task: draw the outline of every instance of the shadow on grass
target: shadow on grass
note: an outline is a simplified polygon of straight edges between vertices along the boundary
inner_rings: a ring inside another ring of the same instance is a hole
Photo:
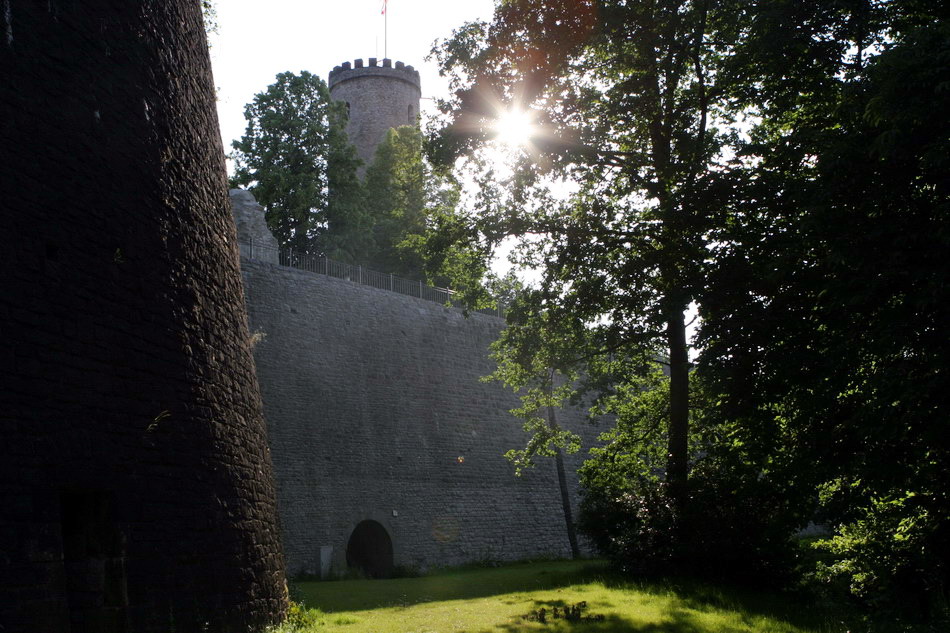
[[[697,629],[663,628],[656,628],[652,625],[648,628],[640,628],[632,621],[616,615],[609,615],[603,621],[593,622],[588,621],[576,622],[570,622],[562,621],[557,624],[555,629],[549,626],[539,629],[551,628],[559,633],[569,632],[586,633],[624,633],[646,631],[653,633],[693,633]],[[496,633],[500,630],[509,633],[523,633],[527,631],[538,631],[537,624],[525,622],[524,624],[513,623],[498,626],[494,630],[488,629],[466,633]]]
[[[329,613],[339,611],[356,611],[397,606],[408,606],[427,602],[474,599],[513,593],[552,589],[602,580],[609,572],[605,564],[597,561],[553,561],[551,562],[516,564],[495,568],[457,570],[424,577],[383,580],[351,580],[328,582],[300,582],[294,584],[294,591],[307,606]],[[516,598],[511,598],[510,605],[521,601]]]
[[[603,614],[605,620],[572,622],[562,620],[544,625],[526,620],[507,623],[485,631],[499,630],[513,633],[536,631],[600,633],[625,631],[639,633],[708,633],[712,630],[703,615],[718,612],[731,612],[744,626],[744,630],[753,631],[758,618],[771,618],[780,627],[791,625],[786,630],[800,629],[825,633],[843,633],[848,629],[839,614],[820,609],[804,596],[768,593],[735,587],[672,580],[657,582],[638,581],[613,573],[603,562],[558,561],[540,563],[516,564],[498,568],[456,570],[426,577],[395,579],[297,583],[297,596],[309,607],[318,608],[327,613],[410,606],[429,602],[473,599],[499,596],[499,602],[508,605],[525,604],[525,616],[534,603],[534,609],[567,606],[567,601],[555,595],[536,597],[518,594],[539,591],[552,591],[596,582],[610,589],[656,597],[657,601],[669,602],[653,622],[634,621],[617,614],[618,606],[602,599],[590,600],[588,614]],[[467,633],[483,633],[480,628]]]
[[[860,620],[858,614],[842,605],[816,602],[815,596],[804,593],[753,588],[725,583],[719,584],[683,578],[652,581],[631,579],[618,574],[608,574],[604,581],[605,587],[621,590],[635,590],[647,595],[664,596],[675,596],[675,602],[665,610],[664,618],[671,622],[656,629],[647,627],[630,629],[636,631],[708,631],[699,623],[701,613],[731,612],[750,630],[754,630],[754,624],[761,619],[769,619],[800,629],[825,633],[844,633],[855,630]]]
[[[665,617],[661,623],[639,623],[627,618],[611,614],[606,616],[602,621],[569,622],[561,620],[555,625],[540,626],[533,622],[511,623],[499,625],[493,628],[472,630],[463,633],[497,633],[501,631],[508,633],[532,633],[549,630],[553,633],[712,633],[714,630],[684,613],[675,613]],[[715,629],[715,633],[726,633],[721,629]]]

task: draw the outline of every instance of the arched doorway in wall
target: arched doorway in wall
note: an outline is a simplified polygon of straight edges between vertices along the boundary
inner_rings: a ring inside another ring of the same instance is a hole
[[[388,578],[392,573],[394,564],[392,541],[385,528],[378,522],[371,520],[364,520],[355,527],[348,541],[346,551],[346,560],[349,567],[359,568],[368,576],[374,578]]]

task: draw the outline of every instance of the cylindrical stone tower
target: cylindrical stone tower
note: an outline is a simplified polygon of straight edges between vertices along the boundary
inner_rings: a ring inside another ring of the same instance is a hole
[[[208,52],[199,4],[194,0],[109,0],[100,2],[5,2],[0,52],[0,335],[0,629],[5,633],[221,633],[259,631],[281,619],[287,605],[272,467],[249,337]]]
[[[356,147],[358,155],[364,162],[364,168],[372,163],[377,145],[382,141],[390,128],[417,123],[421,93],[419,73],[411,66],[398,61],[393,65],[391,59],[383,59],[380,66],[376,58],[368,58],[369,66],[364,66],[362,59],[357,59],[352,66],[348,61],[330,71],[328,84],[332,100],[346,102],[349,114],[347,132],[350,142]]]

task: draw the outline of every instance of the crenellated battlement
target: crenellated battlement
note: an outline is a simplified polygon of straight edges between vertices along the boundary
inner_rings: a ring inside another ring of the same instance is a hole
[[[361,57],[352,63],[348,61],[337,66],[330,72],[328,86],[332,89],[335,85],[348,80],[361,77],[374,76],[389,77],[401,79],[421,90],[421,85],[419,73],[412,65],[407,65],[400,61],[394,62],[388,58],[380,60],[374,57],[368,59],[366,65]]]
[[[349,117],[347,135],[363,164],[358,173],[362,177],[367,166],[373,162],[377,146],[383,141],[391,128],[407,125],[417,125],[420,112],[421,87],[420,74],[413,66],[386,58],[380,60],[372,56],[365,65],[362,58],[336,66],[329,74],[328,86],[333,100],[345,103]]]

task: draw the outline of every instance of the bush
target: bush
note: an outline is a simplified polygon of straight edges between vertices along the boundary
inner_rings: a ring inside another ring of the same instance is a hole
[[[839,527],[834,537],[814,543],[814,548],[833,556],[832,561],[819,563],[813,577],[827,586],[845,590],[862,602],[875,620],[887,614],[890,618],[930,623],[934,630],[950,630],[950,610],[948,606],[948,586],[946,518],[941,519],[932,512],[927,499],[913,493],[900,493],[870,499],[854,520]]]
[[[628,480],[627,489],[620,491],[606,490],[587,487],[580,505],[578,528],[589,537],[592,543],[601,554],[625,571],[648,575],[667,572],[673,566],[677,558],[674,535],[677,529],[677,518],[671,505],[667,502],[663,484],[642,476],[636,476]]]
[[[604,447],[591,450],[592,457],[580,468],[583,495],[577,524],[602,554],[625,570],[641,574],[683,574],[736,581],[780,583],[790,579],[798,558],[792,535],[810,519],[814,504],[787,483],[776,468],[769,470],[740,446],[709,441],[698,433],[693,439],[694,456],[686,502],[678,512],[670,501],[663,478],[665,438],[660,436],[646,442],[642,431],[644,424],[627,424],[621,419],[615,428],[602,436]],[[643,401],[651,395],[636,396]]]
[[[280,626],[272,630],[272,633],[306,633],[324,624],[325,614],[317,609],[308,609],[302,604],[292,600],[285,620]]]
[[[617,494],[606,494],[601,490],[586,489],[579,514],[579,527],[591,540],[600,553],[626,571],[644,575],[683,574],[713,579],[776,584],[789,580],[795,565],[796,553],[791,535],[795,528],[783,515],[784,509],[776,499],[747,490],[727,489],[723,481],[695,478],[683,513],[677,513],[668,499],[663,482],[641,477],[629,479],[627,489]]]

